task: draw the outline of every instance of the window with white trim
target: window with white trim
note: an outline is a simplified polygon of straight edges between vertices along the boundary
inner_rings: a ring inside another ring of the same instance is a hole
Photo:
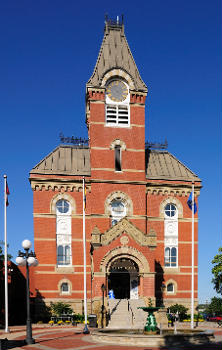
[[[68,266],[72,264],[71,241],[71,206],[70,204],[67,200],[61,199],[57,201],[56,206],[56,232],[57,254],[57,265],[60,266]]]
[[[175,247],[166,247],[165,250],[165,266],[168,267],[176,267],[177,265],[177,248]]]
[[[175,204],[171,202],[167,203],[164,209],[164,263],[165,267],[169,267],[174,268],[178,266],[178,210]]]
[[[63,282],[60,287],[60,290],[61,294],[69,294],[70,292],[70,287],[69,283],[65,282]]]

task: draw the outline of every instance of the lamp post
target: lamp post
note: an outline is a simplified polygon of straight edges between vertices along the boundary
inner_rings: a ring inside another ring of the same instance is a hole
[[[30,313],[30,296],[29,275],[29,266],[36,266],[38,265],[38,261],[36,258],[35,252],[31,251],[29,253],[29,251],[31,247],[31,242],[27,239],[22,242],[22,247],[24,248],[25,252],[21,252],[19,249],[18,256],[16,259],[16,263],[21,266],[26,266],[26,294],[27,310],[26,331],[26,343],[29,344],[33,344],[36,342],[35,341],[32,337],[32,327]]]
[[[106,290],[106,286],[103,284],[101,285],[102,295],[102,328],[104,328],[104,307],[105,309],[104,304],[104,298]]]

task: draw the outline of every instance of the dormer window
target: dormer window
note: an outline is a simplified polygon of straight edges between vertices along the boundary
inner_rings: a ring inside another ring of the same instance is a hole
[[[106,125],[111,126],[126,127],[130,125],[129,110],[129,90],[127,84],[121,80],[116,79],[109,82],[106,89]]]

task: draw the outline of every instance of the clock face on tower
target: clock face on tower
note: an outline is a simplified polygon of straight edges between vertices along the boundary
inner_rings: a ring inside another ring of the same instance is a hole
[[[107,94],[110,99],[115,102],[121,102],[125,100],[128,94],[128,90],[127,86],[121,81],[119,80],[115,80],[111,82],[110,82],[107,87]]]

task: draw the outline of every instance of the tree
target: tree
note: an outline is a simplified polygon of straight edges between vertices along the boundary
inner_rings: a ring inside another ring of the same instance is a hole
[[[222,248],[221,246],[218,250],[219,254],[216,255],[212,261],[212,264],[215,264],[213,268],[212,267],[212,272],[214,276],[213,280],[212,278],[212,282],[214,285],[214,289],[215,289],[217,293],[222,295]]]
[[[210,305],[209,303],[206,309],[207,316],[208,315],[213,315],[218,316],[222,315],[222,298],[214,297],[211,299]]]
[[[52,303],[51,301],[50,305],[50,309],[53,315],[60,316],[64,314],[72,314],[73,312],[73,308],[72,310],[71,305],[66,303],[60,302]]]
[[[184,306],[180,304],[174,304],[176,305],[172,305],[168,308],[170,309],[170,313],[174,314],[178,314],[179,318],[180,322],[181,321],[187,317],[187,314],[188,308],[187,308]]]

